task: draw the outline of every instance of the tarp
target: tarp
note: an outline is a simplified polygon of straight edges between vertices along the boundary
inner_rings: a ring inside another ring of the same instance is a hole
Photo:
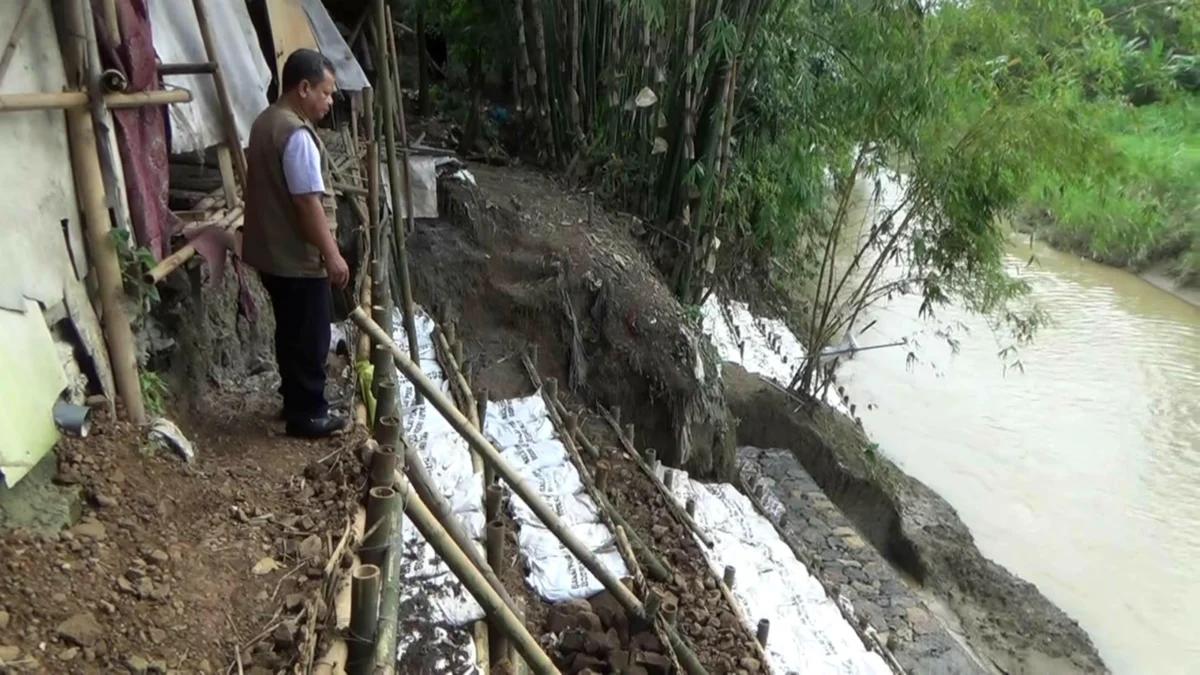
[[[216,56],[229,91],[240,141],[243,147],[247,144],[250,127],[257,116],[268,104],[266,93],[271,79],[271,73],[261,49],[244,0],[205,0],[215,44]],[[174,153],[200,152],[223,141],[221,109],[211,74],[164,77],[166,85],[186,88],[193,93],[193,102],[170,105],[171,149]],[[185,0],[148,0],[154,47],[162,63],[202,63],[208,61],[192,3]]]
[[[8,486],[12,486],[29,472],[53,447],[58,438],[58,432],[53,420],[53,405],[68,384],[53,340],[40,307],[36,302],[27,300],[24,313],[0,309],[0,333],[5,336],[0,348],[0,396],[0,473]]]
[[[303,0],[303,5],[311,25],[319,51],[333,62],[339,91],[360,91],[371,86],[363,70],[331,17],[320,0]]]

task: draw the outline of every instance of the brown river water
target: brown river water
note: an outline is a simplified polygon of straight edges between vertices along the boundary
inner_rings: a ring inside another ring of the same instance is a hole
[[[904,347],[861,352],[842,366],[839,376],[872,438],[895,463],[944,497],[972,530],[981,552],[1032,583],[1087,630],[1108,665],[1118,674],[1200,673],[1200,309],[1128,272],[1088,262],[1038,245],[1031,253],[1027,243],[1012,245],[1011,270],[1031,283],[1033,299],[1049,311],[1053,319],[1019,355],[1025,370],[1007,368],[998,353],[1004,345],[982,319],[955,308],[942,309],[935,324],[917,320],[918,297],[899,297],[870,313],[876,323],[856,338],[862,346],[916,338],[919,363],[908,364]],[[941,325],[962,322],[957,353],[932,333]]]

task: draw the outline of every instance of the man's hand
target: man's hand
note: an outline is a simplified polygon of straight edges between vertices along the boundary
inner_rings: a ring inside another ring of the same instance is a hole
[[[348,284],[350,276],[348,265],[340,253],[334,250],[331,255],[326,255],[324,263],[329,279],[332,285],[336,288],[340,289],[345,288]]]

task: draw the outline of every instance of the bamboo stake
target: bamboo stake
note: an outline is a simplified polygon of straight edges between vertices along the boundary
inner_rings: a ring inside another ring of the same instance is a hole
[[[386,548],[394,525],[390,520],[397,495],[393,488],[385,486],[370,489],[368,493],[366,531],[363,543],[359,551],[360,556],[364,562],[368,564],[377,565],[383,562],[383,555]]]
[[[106,202],[95,128],[90,114],[84,107],[68,110],[67,121],[73,167],[86,226],[88,251],[96,272],[100,301],[103,311],[103,326],[117,392],[122,399],[131,422],[142,426],[147,420],[140,384],[134,339],[126,308],[121,265],[112,235],[112,224]],[[74,62],[83,53],[82,32],[67,30],[62,47],[65,62]],[[68,14],[80,17],[77,4]]]
[[[474,569],[468,557],[439,524],[420,498],[402,486],[406,496],[406,514],[434,550],[487,613],[503,628],[533,671],[541,675],[557,675],[559,671],[521,621],[478,571]],[[438,401],[431,396],[431,400]]]
[[[143,275],[143,281],[148,284],[156,284],[193,257],[197,252],[194,244],[188,243],[175,252],[163,259]],[[239,205],[225,214],[215,225],[227,229],[235,229],[241,226],[243,217],[243,208]]]
[[[31,17],[34,6],[33,0],[26,0],[19,14],[6,44],[2,55],[0,55],[0,85],[2,83],[11,61],[20,38],[24,31],[25,25]]]
[[[369,675],[374,670],[375,664],[373,647],[379,615],[380,570],[378,566],[368,564],[355,569],[351,576],[351,612],[348,667],[347,672],[351,675]]]
[[[230,151],[238,181],[244,194],[246,187],[247,166],[239,136],[228,87],[217,54],[215,43],[204,0],[192,0],[207,61],[214,64],[213,81],[220,105],[220,111],[227,144]]]
[[[453,511],[451,505],[437,488],[428,474],[416,450],[410,447],[405,447],[405,465],[403,476],[430,510],[446,532],[493,588],[504,604],[515,611],[516,605],[491,566],[470,537]],[[402,483],[402,476],[398,471],[393,478],[398,483]]]
[[[382,88],[383,112],[383,122],[393,214],[403,200],[407,218],[411,222],[413,213],[406,147],[403,155],[405,181],[401,183],[400,171],[397,165],[395,129],[391,122],[396,109],[397,93],[393,91],[391,73],[392,62],[386,35],[387,12],[383,0],[374,0],[377,56],[380,66],[379,82]],[[413,361],[419,363],[419,350],[408,265],[406,242],[406,227],[393,215],[393,223],[398,254],[395,268],[398,274],[401,293],[401,304],[410,357]],[[407,146],[407,133],[402,121],[402,140]],[[421,404],[421,395],[419,391],[415,403]],[[403,121],[403,106],[400,105],[400,116]]]
[[[399,624],[399,614],[402,578],[402,533],[403,515],[405,507],[404,493],[395,491],[390,488],[385,488],[394,495],[389,507],[388,517],[390,524],[386,551],[383,557],[383,586],[374,647],[375,675],[393,675],[397,661]]]
[[[641,460],[636,449],[620,428],[618,414],[619,408],[614,407],[612,412],[601,410],[602,414],[632,459],[650,479],[665,500],[667,507],[675,517],[689,527],[701,542],[711,549],[714,545],[712,539],[701,530],[692,517],[679,507],[674,498],[657,478],[650,467]]]
[[[534,512],[542,522],[584,565],[627,610],[636,616],[641,616],[642,610],[641,603],[595,556],[584,543],[580,541],[545,502],[521,477],[496,449],[457,409],[452,402],[433,385],[416,364],[398,346],[391,344],[390,350],[399,369],[430,401],[437,410],[450,424],[481,456],[512,489]],[[350,318],[362,329],[372,334],[373,339],[382,340],[382,331],[359,307],[351,312]]]
[[[503,522],[498,519],[488,522],[486,539],[488,564],[493,571],[499,569],[503,566],[505,558],[505,531]],[[495,622],[490,622],[488,635],[490,656],[491,662],[498,663],[508,657],[509,648],[503,627]]]
[[[372,455],[370,460],[369,483],[370,488],[391,486],[394,482],[394,475],[396,470],[398,457],[393,446],[381,446]]]

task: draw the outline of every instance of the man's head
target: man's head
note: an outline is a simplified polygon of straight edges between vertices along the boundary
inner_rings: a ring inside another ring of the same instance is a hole
[[[313,122],[321,120],[332,106],[332,98],[336,88],[334,69],[332,62],[319,52],[309,49],[299,49],[289,56],[283,68],[281,86],[282,96],[287,98],[295,108]]]

